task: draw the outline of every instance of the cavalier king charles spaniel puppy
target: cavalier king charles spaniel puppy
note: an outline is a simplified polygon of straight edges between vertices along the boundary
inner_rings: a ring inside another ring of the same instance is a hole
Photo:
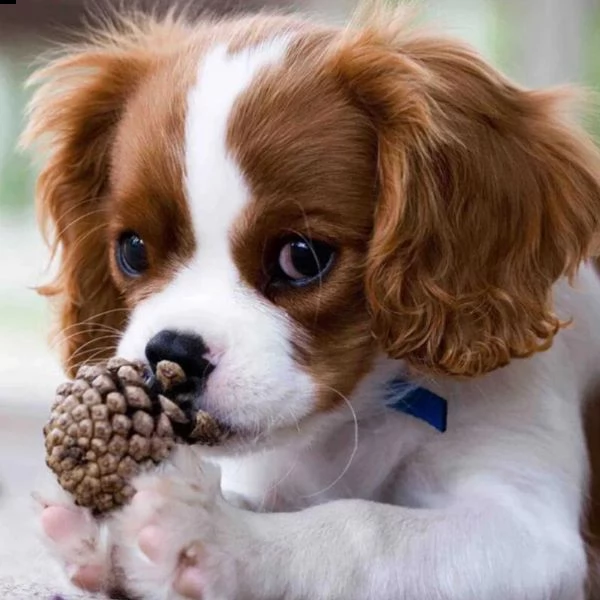
[[[532,91],[513,84],[464,44],[412,24],[402,14],[379,8],[344,29],[294,17],[261,15],[226,20],[129,17],[66,49],[37,72],[24,143],[44,146],[37,201],[58,257],[57,279],[42,291],[57,300],[66,368],[115,355],[148,361],[177,360],[200,382],[194,402],[236,433],[220,447],[180,449],[169,464],[136,480],[137,494],[125,508],[100,520],[56,493],[45,496],[40,520],[44,535],[76,586],[150,600],[200,599],[205,600],[582,600],[590,571],[582,526],[591,474],[584,430],[586,404],[600,389],[600,279],[592,261],[600,242],[600,155],[589,138],[567,116],[565,91]]]

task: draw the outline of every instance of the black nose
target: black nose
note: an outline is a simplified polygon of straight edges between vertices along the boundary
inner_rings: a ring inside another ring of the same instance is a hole
[[[145,350],[147,359],[154,370],[158,362],[165,360],[176,362],[183,368],[188,377],[194,376],[205,380],[214,369],[214,365],[203,356],[209,351],[201,337],[170,330],[162,330],[147,343]]]

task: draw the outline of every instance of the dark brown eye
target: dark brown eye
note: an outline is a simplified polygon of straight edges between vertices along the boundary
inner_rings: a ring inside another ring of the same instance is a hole
[[[116,250],[116,257],[118,266],[125,275],[129,277],[139,277],[148,267],[148,261],[146,249],[144,242],[141,237],[134,232],[125,232],[120,236]]]
[[[334,256],[334,249],[329,245],[323,242],[298,236],[287,240],[280,248],[274,275],[274,282],[288,284],[299,287],[309,284],[323,276],[332,265]]]

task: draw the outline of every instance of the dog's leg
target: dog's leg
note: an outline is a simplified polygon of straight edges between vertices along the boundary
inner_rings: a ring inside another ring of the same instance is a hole
[[[291,513],[255,513],[230,505],[220,493],[218,474],[213,466],[198,466],[194,474],[170,473],[147,476],[137,481],[138,492],[132,503],[114,516],[110,529],[115,543],[111,554],[124,578],[125,589],[145,600],[305,599],[384,600],[412,599],[485,600],[582,600],[585,575],[585,556],[576,526],[534,501],[529,506],[512,490],[503,489],[503,484],[491,481],[485,487],[503,501],[480,497],[442,509],[412,509],[359,500],[340,500]],[[83,512],[62,506],[46,507],[42,519],[47,533],[77,586],[105,590],[118,578],[110,563],[104,529]]]
[[[205,600],[249,599],[374,600],[507,600],[583,600],[585,573],[585,555],[576,524],[570,524],[534,501],[528,506],[515,490],[504,489],[501,482],[487,481],[486,490],[496,490],[499,501],[491,495],[442,509],[411,509],[359,500],[339,500],[292,513],[254,513],[229,505],[220,494],[217,475],[212,467],[205,466],[192,477],[168,475],[146,477],[138,482],[138,496],[119,516],[119,560],[127,575],[128,588],[149,600],[190,598]]]

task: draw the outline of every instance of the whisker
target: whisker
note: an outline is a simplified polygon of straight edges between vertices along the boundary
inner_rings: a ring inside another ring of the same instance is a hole
[[[69,215],[74,212],[82,206],[88,203],[88,199],[84,199],[74,203],[68,208],[61,217],[63,220]],[[53,239],[53,243],[59,240],[60,235],[56,232],[52,232],[51,236]]]
[[[72,326],[66,327],[56,332],[51,336],[49,341],[51,347],[57,344],[71,339],[78,336],[85,335],[90,336],[99,333],[111,333],[117,336],[122,336],[122,331],[111,326],[100,323],[92,323],[82,326],[79,323]]]
[[[83,320],[62,328],[50,336],[49,341],[50,348],[54,348],[59,344],[63,343],[77,336],[86,334],[90,335],[98,332],[113,333],[117,336],[121,336],[123,331],[104,322],[93,322],[93,320],[111,314],[122,311],[129,312],[129,309],[123,308],[116,308],[97,313]]]
[[[60,339],[56,339],[52,341],[52,342],[48,344],[48,349],[52,352],[59,348],[73,339],[77,338],[79,334],[73,334],[73,335]],[[97,339],[112,338],[117,338],[116,334],[110,333],[110,334]],[[95,340],[90,340],[92,341],[86,342],[86,345],[93,342]]]
[[[104,222],[94,227],[88,231],[84,234],[78,237],[75,241],[72,248],[71,247],[71,252],[75,252],[78,246],[86,239],[105,227]]]
[[[115,336],[111,334],[111,335],[98,336],[86,342],[77,348],[71,355],[71,359],[75,358],[86,352],[85,349],[103,340],[114,339]],[[111,346],[117,347],[117,344],[112,344],[108,345],[102,345],[104,346],[98,350],[103,351],[107,349]],[[93,351],[92,350],[88,350],[87,352]]]
[[[83,354],[92,352],[96,347],[95,343],[104,340],[114,339],[114,336],[110,335],[100,336],[89,341],[83,344],[74,351],[71,355],[71,359],[75,359]],[[117,348],[117,344],[103,344],[101,348],[97,350],[101,352],[108,349],[111,347]]]
[[[93,315],[68,327],[72,327],[77,326],[88,322],[94,319],[111,314],[117,312],[129,312],[130,309],[121,307],[119,307],[93,314]]]
[[[97,333],[97,332],[104,333],[110,332],[116,335],[121,335],[122,331],[113,327],[99,323],[97,324],[90,324],[86,326],[75,329],[75,327],[71,327],[65,328],[55,333],[51,338],[51,342],[66,340],[79,335]]]
[[[311,498],[322,493],[326,492],[338,483],[348,471],[357,452],[358,448],[358,421],[356,413],[352,405],[347,397],[333,387],[323,385],[321,386],[337,394],[341,398],[342,398],[350,410],[352,415],[354,427],[354,439],[353,448],[349,459],[341,472],[335,480],[325,487],[315,492],[301,497],[305,498]]]
[[[95,362],[101,362],[103,359],[102,355],[109,350],[114,352],[118,347],[109,345],[95,351],[88,357],[77,362],[73,364],[74,369],[76,370],[83,365],[93,364]],[[95,359],[100,356],[97,361]]]
[[[68,222],[61,230],[56,233],[57,238],[61,238],[65,234],[67,230],[79,222],[91,216],[96,214],[105,212],[105,208],[101,208],[93,210],[87,212],[73,220]],[[63,218],[64,221],[64,215]]]
[[[297,452],[295,458],[290,467],[279,479],[271,484],[266,491],[261,504],[261,508],[265,508],[264,507],[266,503],[268,494],[273,491],[279,486],[287,480],[291,475],[297,466],[300,459],[300,452]],[[295,423],[298,432],[300,432],[300,424],[298,420],[292,410],[288,406],[288,411],[290,415]]]

